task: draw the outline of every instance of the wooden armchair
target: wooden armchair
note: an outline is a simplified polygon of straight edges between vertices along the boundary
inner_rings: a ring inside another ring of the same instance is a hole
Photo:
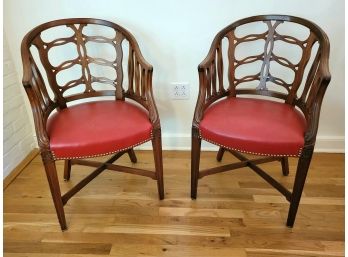
[[[88,18],[77,18],[52,21],[38,26],[29,32],[22,41],[21,50],[23,66],[23,85],[30,101],[34,118],[37,139],[58,218],[62,231],[67,228],[63,206],[74,195],[105,169],[145,176],[157,180],[159,199],[164,199],[161,135],[160,121],[153,96],[152,87],[152,66],[146,62],[141,53],[135,38],[124,28],[114,23],[103,20]],[[137,160],[133,148],[139,144],[152,140],[156,172],[112,164],[126,152],[134,164]],[[55,160],[65,160],[64,179],[69,181],[72,164],[91,166],[97,169],[62,196],[55,166]],[[64,31],[69,35],[59,38],[47,39],[47,32],[56,28],[55,37]],[[113,154],[105,163],[83,159]],[[70,46],[70,50],[54,55],[54,48],[64,48]],[[69,53],[75,57],[69,58],[63,53]],[[76,100],[80,100],[78,104],[72,105]],[[73,74],[72,78],[67,79],[69,74]],[[107,56],[101,58],[98,53]],[[56,61],[54,57],[58,57],[61,61]],[[35,50],[37,55],[35,59]]]
[[[235,22],[225,28],[217,34],[213,41],[208,55],[198,67],[200,88],[192,126],[191,198],[196,199],[198,180],[206,176],[243,167],[249,167],[284,195],[290,204],[287,222],[287,226],[293,227],[304,184],[311,160],[316,138],[322,101],[327,87],[330,81],[330,75],[328,66],[329,52],[329,41],[327,35],[318,26],[307,20],[296,17],[280,15],[263,15],[246,18]],[[220,162],[225,151],[232,153],[241,162],[199,171],[200,149],[202,139],[220,146],[216,159]],[[280,160],[284,177],[289,173],[288,156],[299,158],[293,189],[291,192],[256,165]],[[301,39],[277,30],[283,26],[287,27],[295,26],[295,32],[299,29],[307,30],[307,36]],[[242,57],[238,52],[243,44],[253,43],[257,41],[262,43],[260,49],[255,47],[248,50],[254,50],[253,54],[248,53]],[[243,67],[251,64],[256,65],[256,73],[248,73],[248,68],[242,77],[237,74]],[[278,76],[273,68],[278,66],[292,72],[292,76]],[[293,47],[300,51],[298,60],[294,61],[283,55],[294,56],[291,52]],[[240,29],[248,30],[248,25],[253,30],[263,30],[253,33],[240,36]],[[240,152],[264,156],[263,158],[249,159]]]

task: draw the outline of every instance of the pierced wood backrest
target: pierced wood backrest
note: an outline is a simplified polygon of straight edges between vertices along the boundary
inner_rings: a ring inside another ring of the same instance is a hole
[[[67,19],[54,21],[43,24],[35,28],[26,35],[22,42],[22,57],[24,73],[23,80],[23,85],[32,89],[35,94],[31,96],[31,101],[37,101],[46,117],[54,108],[66,108],[68,102],[89,97],[106,96],[115,96],[116,99],[122,100],[126,97],[131,98],[143,105],[147,110],[151,107],[145,92],[151,90],[152,66],[147,63],[142,56],[135,38],[124,28],[114,23],[98,19],[84,18],[78,18],[74,19]],[[49,54],[54,48],[73,43],[76,47],[77,58],[65,60],[57,65],[53,65]],[[111,45],[114,49],[116,58],[112,60],[90,56],[86,46],[90,41],[101,45],[106,44]],[[73,33],[70,37],[57,38],[48,42],[43,40],[42,33],[48,30],[60,26]],[[115,32],[115,36],[111,38],[105,36],[95,35],[87,35],[83,30],[90,25],[112,28]],[[80,65],[81,71],[81,77],[68,81],[62,85],[57,82],[57,77],[62,72]],[[116,77],[112,79],[107,77],[92,75],[90,68],[91,64],[108,67],[115,70]],[[51,99],[43,79],[44,74],[41,74],[31,50],[32,45],[37,48],[40,60],[47,76],[48,83],[54,95],[54,99]],[[128,43],[128,61],[127,74],[124,74],[122,64],[124,56],[123,44],[126,40]],[[67,94],[68,90],[75,88],[82,85],[86,86],[83,91],[75,94]],[[94,83],[99,83],[111,85],[114,89],[98,90]],[[124,75],[128,76],[128,86],[126,91],[123,84]]]
[[[263,95],[283,99],[287,104],[296,105],[306,114],[317,97],[322,97],[324,93],[319,94],[319,89],[324,80],[328,83],[330,79],[330,75],[328,69],[329,45],[329,41],[325,33],[316,25],[311,22],[301,18],[291,16],[275,15],[263,15],[246,18],[233,23],[225,28],[217,34],[212,44],[208,55],[205,59],[199,66],[200,78],[200,82],[205,87],[205,108],[218,99],[225,96],[235,96],[240,94]],[[281,41],[290,46],[298,46],[301,50],[300,60],[296,63],[291,62],[290,60],[274,52],[274,44]],[[264,47],[259,53],[239,59],[236,56],[236,48],[241,45],[251,41],[264,40]],[[304,39],[299,39],[290,35],[281,34],[277,31],[284,23],[298,24],[308,29],[309,33],[308,37]],[[236,29],[244,25],[257,23],[264,28],[264,32],[250,34],[240,37],[236,36]],[[293,81],[290,83],[286,82],[284,78],[278,77],[272,74],[272,66],[276,63],[292,71],[294,75]],[[256,74],[252,74],[241,77],[236,76],[236,70],[247,64],[255,63],[253,62],[262,62]],[[313,46],[318,43],[318,48],[309,70],[304,84],[299,93],[299,89],[303,80],[306,67],[311,57]],[[279,86],[282,90],[270,90],[267,86],[270,82],[275,85]],[[223,42],[227,40],[227,58],[223,58]],[[242,88],[242,84],[249,84],[254,81],[258,85],[253,88]],[[227,69],[228,82],[224,78],[224,69]]]

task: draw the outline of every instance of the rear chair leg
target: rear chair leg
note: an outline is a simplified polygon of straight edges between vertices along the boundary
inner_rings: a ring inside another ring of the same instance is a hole
[[[288,176],[289,174],[289,170],[288,157],[282,157],[281,159],[282,171],[284,176]]]
[[[137,163],[137,158],[136,156],[133,148],[132,148],[127,151],[127,152],[132,163]]]
[[[294,183],[293,190],[291,198],[289,211],[288,213],[287,226],[289,227],[293,227],[295,220],[299,204],[304,186],[306,178],[309,168],[313,152],[313,146],[310,146],[310,147],[303,149],[302,153],[299,159]]]
[[[61,194],[58,178],[56,168],[55,162],[51,153],[49,152],[43,152],[41,154],[45,169],[48,182],[55,207],[58,218],[61,228],[61,230],[66,230],[67,228],[66,222]]]
[[[225,153],[225,149],[222,147],[220,147],[218,153],[217,154],[217,158],[216,156],[217,161],[221,162],[224,154]]]
[[[164,193],[163,174],[163,166],[162,151],[161,134],[161,130],[159,129],[155,131],[154,130],[153,135],[154,135],[152,141],[154,158],[156,174],[159,198],[160,200],[164,199]]]
[[[71,170],[71,160],[65,160],[64,167],[64,179],[65,181],[69,181],[70,180]]]
[[[192,135],[191,156],[191,198],[196,200],[197,194],[198,181],[199,171],[200,156],[201,146],[201,138],[199,137],[199,133],[198,129],[194,128],[192,128]]]

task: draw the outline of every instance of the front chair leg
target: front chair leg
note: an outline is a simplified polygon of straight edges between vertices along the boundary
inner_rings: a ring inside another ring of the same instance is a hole
[[[220,147],[218,153],[217,154],[217,158],[216,156],[217,161],[221,162],[224,154],[225,153],[225,149],[222,147]]]
[[[67,228],[64,211],[60,188],[57,174],[55,162],[52,157],[50,153],[42,153],[42,158],[44,165],[48,182],[55,207],[59,222],[62,230],[66,230]]]
[[[163,173],[163,166],[162,151],[161,134],[161,130],[159,129],[153,133],[154,135],[152,141],[154,158],[156,174],[159,198],[160,200],[164,199],[164,192]]]
[[[132,148],[127,151],[127,152],[132,163],[137,163],[137,158],[136,156],[133,148]]]
[[[64,179],[65,181],[69,181],[70,180],[71,170],[71,160],[65,160],[64,167]]]
[[[193,128],[192,131],[192,136],[191,157],[191,197],[192,199],[196,199],[197,195],[197,191],[199,175],[200,152],[201,150],[201,137],[200,139],[199,133],[197,129]]]
[[[295,220],[299,204],[304,186],[306,178],[309,168],[313,152],[313,146],[303,149],[302,153],[299,159],[294,183],[293,190],[291,198],[289,211],[288,213],[287,226],[289,227],[293,227]]]
[[[289,170],[288,157],[282,157],[281,159],[282,171],[284,176],[288,176],[289,174]]]

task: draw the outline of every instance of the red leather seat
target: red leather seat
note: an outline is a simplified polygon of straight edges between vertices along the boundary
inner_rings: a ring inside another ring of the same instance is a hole
[[[142,108],[128,102],[122,101],[99,101],[80,104],[64,109],[52,115],[48,120],[47,129],[50,140],[50,147],[56,159],[62,159],[85,158],[109,154],[135,146],[151,139],[152,137],[152,125],[149,120],[147,111],[143,110]]]
[[[306,127],[306,121],[302,113],[290,105],[267,100],[231,97],[220,101],[212,105],[205,111],[203,119],[200,124],[200,132],[203,139],[210,142],[233,150],[260,155],[285,156],[299,156],[304,145],[304,135]]]

